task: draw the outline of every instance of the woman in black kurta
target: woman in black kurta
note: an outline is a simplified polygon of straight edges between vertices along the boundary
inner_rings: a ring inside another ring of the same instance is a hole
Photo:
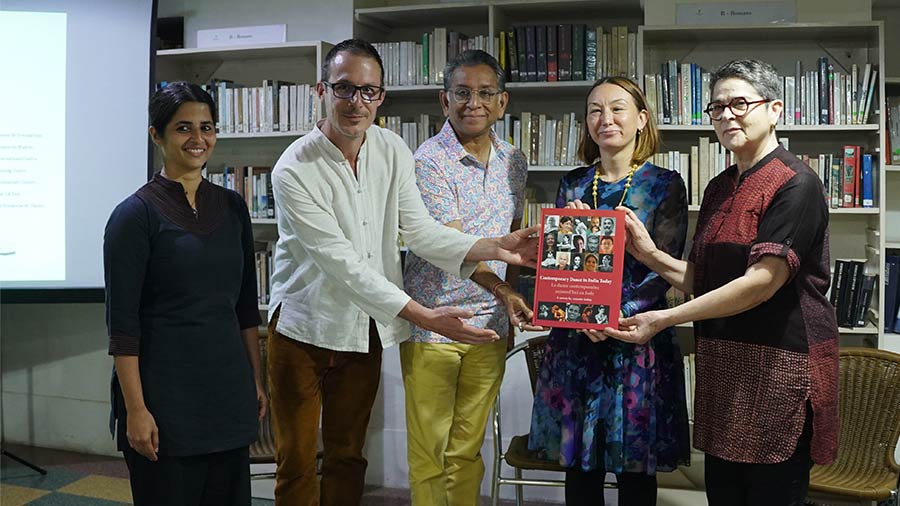
[[[114,209],[105,231],[104,255],[109,352],[116,357],[113,384],[113,418],[118,420],[117,442],[128,463],[135,505],[250,505],[248,446],[256,439],[258,419],[265,413],[265,400],[259,369],[257,294],[252,230],[246,205],[240,195],[205,181],[199,174],[215,146],[214,105],[208,94],[195,85],[174,82],[156,94],[150,103],[151,135],[164,154],[164,169]]]

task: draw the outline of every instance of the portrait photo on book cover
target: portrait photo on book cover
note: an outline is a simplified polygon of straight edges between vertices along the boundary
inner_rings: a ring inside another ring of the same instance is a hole
[[[587,329],[598,329],[617,324],[620,311],[625,236],[623,212],[610,210],[580,210],[568,209],[542,209],[540,244],[540,258],[535,279],[534,311],[533,324],[542,326]]]

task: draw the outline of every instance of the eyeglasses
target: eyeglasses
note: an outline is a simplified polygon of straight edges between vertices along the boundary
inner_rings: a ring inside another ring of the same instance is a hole
[[[332,89],[333,94],[336,98],[348,100],[352,99],[358,91],[363,102],[370,103],[380,99],[384,92],[384,88],[369,85],[357,86],[347,83],[340,82],[334,83],[323,81],[323,85]]]
[[[736,118],[742,117],[749,113],[753,105],[770,102],[773,99],[762,99],[753,101],[749,101],[743,97],[736,97],[726,104],[719,102],[713,102],[709,104],[704,111],[708,114],[711,120],[718,121],[722,119],[725,109],[730,109],[733,114]]]
[[[489,102],[496,96],[503,92],[485,89],[474,91],[468,88],[453,88],[455,89],[448,90],[453,98],[460,103],[468,103],[473,95],[477,96],[481,102]]]

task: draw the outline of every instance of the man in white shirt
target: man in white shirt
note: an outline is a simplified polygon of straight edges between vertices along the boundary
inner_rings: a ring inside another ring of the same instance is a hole
[[[362,455],[368,421],[379,383],[382,350],[409,338],[409,322],[465,343],[482,343],[500,339],[496,332],[465,324],[461,319],[472,318],[472,312],[453,307],[425,308],[403,292],[398,233],[417,255],[448,271],[468,278],[478,261],[495,259],[533,267],[537,251],[536,226],[493,239],[478,239],[435,222],[425,208],[416,185],[413,156],[399,136],[372,125],[384,96],[382,61],[368,42],[352,39],[337,44],[326,56],[317,90],[328,116],[310,133],[291,144],[278,160],[272,174],[279,233],[276,247],[269,320],[268,365],[271,404],[277,444],[276,505],[359,505],[367,462]],[[324,452],[321,485],[316,476],[316,442],[321,412]]]

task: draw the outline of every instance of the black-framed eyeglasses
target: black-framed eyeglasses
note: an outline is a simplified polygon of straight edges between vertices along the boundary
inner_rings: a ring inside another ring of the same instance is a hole
[[[478,90],[472,90],[468,88],[454,88],[449,90],[448,90],[451,96],[456,101],[460,103],[468,103],[473,95],[478,97],[481,102],[490,102],[496,96],[503,92],[499,90],[482,89]]]
[[[385,91],[384,88],[370,85],[356,86],[352,84],[342,82],[334,83],[323,81],[322,84],[327,87],[331,88],[333,94],[336,98],[348,100],[353,98],[358,91],[363,102],[370,103],[380,99]]]
[[[725,109],[730,109],[733,114],[736,118],[742,117],[749,113],[753,105],[770,102],[773,99],[762,99],[753,101],[749,101],[743,97],[735,97],[727,104],[719,102],[710,102],[704,111],[708,114],[711,120],[718,121],[722,119]]]

